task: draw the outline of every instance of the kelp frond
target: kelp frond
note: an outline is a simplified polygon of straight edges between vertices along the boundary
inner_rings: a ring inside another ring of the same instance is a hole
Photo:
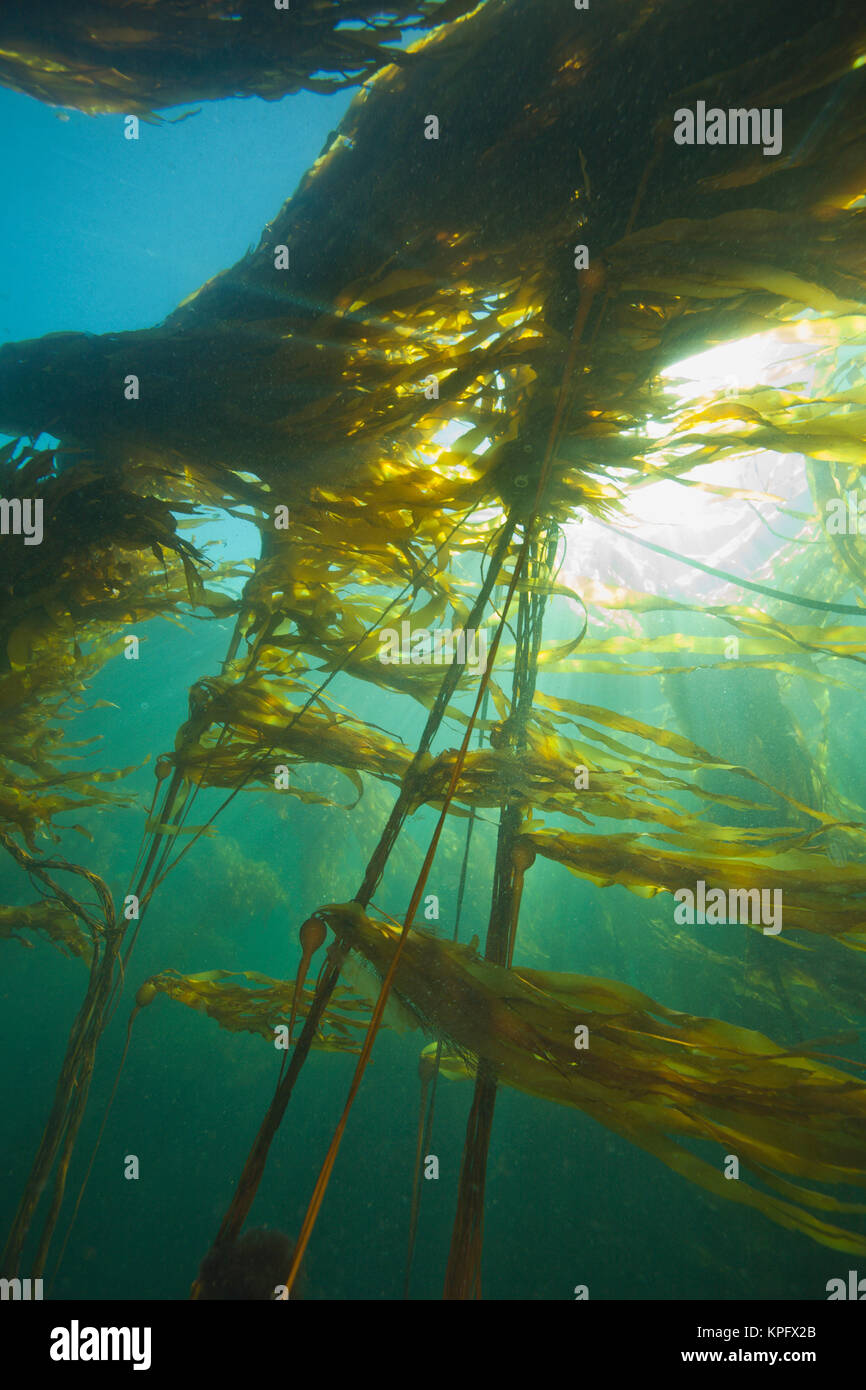
[[[0,29],[0,82],[56,106],[77,108],[86,112],[136,112],[147,118],[162,107],[234,96],[259,96],[271,101],[300,90],[329,93],[366,81],[385,64],[410,61],[397,45],[404,30],[450,20],[472,8],[472,0],[307,0],[263,7],[248,0],[155,0],[91,0],[84,12],[53,0],[43,0],[38,17],[17,4],[4,7]]]
[[[866,1185],[866,1083],[801,1050],[788,1049],[752,1030],[671,1010],[632,987],[595,977],[497,967],[463,946],[442,942],[417,929],[411,930],[395,977],[394,990],[442,1037],[474,1057],[490,1062],[502,1082],[554,1102],[576,1106],[715,1196],[749,1205],[770,1219],[831,1248],[854,1254],[866,1254],[866,1236],[824,1220],[815,1213],[863,1214],[866,1203],[846,1202],[800,1183]],[[339,936],[384,974],[396,948],[398,929],[366,916],[356,904],[323,907],[319,913]],[[744,1181],[730,1182],[724,1176],[724,1158],[733,1153],[771,1192]],[[690,1151],[692,1141],[715,1146],[715,1163]],[[587,1047],[575,1050],[575,1030],[588,1029]]]

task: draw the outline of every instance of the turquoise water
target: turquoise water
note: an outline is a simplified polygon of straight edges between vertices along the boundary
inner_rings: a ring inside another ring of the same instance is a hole
[[[576,1111],[500,1088],[489,1167],[483,1292],[490,1299],[568,1299],[575,1284],[586,1282],[597,1299],[820,1298],[841,1258],[777,1228],[751,1212],[705,1197],[654,1160]],[[224,1032],[206,1017],[161,999],[140,1016],[119,1090],[53,1294],[69,1298],[183,1299],[215,1234],[277,1076],[273,1050],[259,1037]],[[149,913],[131,964],[131,984],[103,1042],[82,1142],[71,1172],[70,1193],[77,1193],[122,1048],[133,988],[156,971],[251,970],[290,979],[297,965],[296,925],[322,901],[343,900],[356,890],[378,824],[373,815],[357,836],[340,813],[291,803],[282,820],[265,794],[250,790],[221,816],[219,838],[204,841],[169,877]],[[419,1097],[419,1036],[382,1032],[356,1102],[306,1264],[306,1298],[389,1299],[401,1297]],[[725,927],[704,927],[702,940],[731,956],[726,971],[660,953],[649,922],[670,919],[669,898],[641,901],[618,887],[600,891],[540,861],[526,883],[523,964],[601,975],[634,984],[673,1007],[779,1033],[779,1012],[737,998],[751,962],[771,945],[752,932],[728,945]],[[7,942],[3,994],[4,1217],[10,1218],[47,1113],[69,1025],[80,1001],[85,969],[37,941],[32,951]],[[353,1058],[313,1052],[300,1078],[251,1215],[254,1224],[296,1231],[351,1080]],[[464,1082],[439,1082],[432,1152],[440,1156],[440,1181],[425,1184],[412,1289],[415,1297],[437,1298],[447,1255],[470,1089]],[[152,690],[144,668],[114,663],[92,687],[120,708],[98,716],[107,766],[142,761],[150,750],[170,747],[180,713],[177,700]],[[137,845],[142,812],[133,809],[89,818],[94,840],[86,859],[121,895]],[[180,689],[218,661],[225,633],[214,627],[189,637],[163,624],[149,636],[152,653]],[[434,818],[425,811],[414,818],[378,902],[395,913],[407,901]],[[732,675],[728,691],[714,682],[694,691],[697,724],[706,698],[725,711],[727,737],[747,742],[754,714]],[[430,887],[439,892],[444,926],[453,902],[460,843],[452,830]],[[467,931],[483,929],[490,873],[478,870],[469,880],[464,916]],[[816,1008],[797,1020],[800,1036],[823,1036],[841,1026],[833,1011]],[[589,698],[615,702],[617,681],[598,679]],[[3,900],[12,901],[22,884],[3,867]],[[149,767],[131,776],[129,786],[150,795]],[[140,1158],[139,1181],[123,1178],[128,1153]],[[64,837],[64,852],[83,858],[73,835]]]

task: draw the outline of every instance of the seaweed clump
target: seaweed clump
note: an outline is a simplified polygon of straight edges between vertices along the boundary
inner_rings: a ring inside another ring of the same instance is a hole
[[[288,1237],[279,1231],[266,1228],[251,1228],[234,1241],[215,1244],[203,1260],[198,1277],[198,1299],[202,1301],[223,1300],[275,1300],[294,1255],[294,1245]],[[290,1295],[294,1300],[301,1296],[295,1287]]]
[[[271,101],[303,89],[327,94],[363,82],[388,63],[410,61],[396,45],[405,29],[431,26],[471,9],[474,0],[344,0],[296,0],[264,5],[254,0],[92,0],[71,6],[60,0],[43,0],[37,9],[13,0],[3,6],[0,22],[0,83],[53,104],[89,112],[131,112],[148,116],[155,110],[184,103],[235,96],[258,96]]]

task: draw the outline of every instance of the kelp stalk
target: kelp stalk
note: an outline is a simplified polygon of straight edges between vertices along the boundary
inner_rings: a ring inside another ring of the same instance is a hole
[[[320,976],[313,1000],[287,1069],[270,1103],[216,1237],[215,1244],[236,1240],[247,1217],[262,1177],[271,1144],[285,1113],[294,1085],[311,1047],[318,1027],[338,980],[346,952],[337,942],[329,950],[327,965]],[[418,772],[444,716],[464,668],[455,655],[452,664],[446,668],[439,693],[431,709],[414,756],[405,773],[399,794],[379,841],[370,859],[361,885],[354,900],[365,908],[375,892],[398,834],[409,812],[416,789]],[[466,623],[467,628],[477,627],[483,617],[513,536],[517,516],[512,513],[503,525],[485,576]],[[297,1269],[305,1250],[299,1239]]]
[[[464,1147],[457,1205],[443,1295],[445,1299],[481,1298],[481,1262],[485,1181],[497,1086],[496,1069],[483,1059],[478,1069]],[[542,583],[541,593],[520,592],[510,716],[504,723],[510,754],[518,760],[526,749],[528,720],[535,690],[546,598],[543,587],[551,572],[556,552],[556,532],[542,541],[543,563],[539,563],[537,544],[535,559]],[[521,804],[512,802],[502,808],[498,834],[491,908],[485,947],[485,959],[502,967],[511,964],[527,856],[514,852],[524,813]]]
[[[3,1275],[15,1278],[29,1229],[58,1153],[50,1208],[44,1224],[32,1270],[33,1277],[41,1277],[62,1202],[68,1166],[85,1109],[95,1058],[96,1047],[104,1027],[106,1005],[109,999],[122,936],[107,886],[93,873],[60,861],[37,861],[3,835],[3,842],[16,860],[49,885],[60,900],[88,925],[94,946],[87,992],[71,1030],[64,1059],[58,1076],[52,1108],[14,1217],[2,1258]],[[68,869],[84,877],[96,890],[105,916],[101,922],[47,876],[47,867]]]

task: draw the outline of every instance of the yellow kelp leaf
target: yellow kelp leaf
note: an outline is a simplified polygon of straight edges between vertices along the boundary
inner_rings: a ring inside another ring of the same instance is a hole
[[[207,1014],[227,1030],[256,1032],[274,1044],[274,1028],[288,1023],[293,1008],[294,984],[278,981],[257,972],[231,972],[215,970],[186,975],[168,969],[147,980],[139,989],[137,1000],[140,1006],[149,1003],[160,993],[178,1002]],[[323,1050],[358,1052],[370,1010],[368,1004],[349,990],[341,987],[334,991],[330,1004],[316,1032],[312,1046]],[[306,1016],[306,1003],[302,992],[297,1011],[299,1016]]]
[[[476,1073],[476,1065],[459,1052],[435,1042],[433,1042],[422,1049],[419,1060],[419,1069],[422,1076],[432,1074],[436,1060],[437,1051],[439,1051],[439,1074],[449,1080],[471,1080]]]
[[[43,902],[25,907],[14,907],[0,906],[0,937],[18,941],[27,946],[33,945],[18,933],[25,932],[36,932],[46,935],[64,954],[82,959],[89,964],[93,954],[93,941],[74,915],[59,903]]]
[[[707,889],[738,890],[770,885],[782,894],[784,930],[794,929],[831,936],[856,950],[866,949],[866,875],[855,865],[836,865],[803,852],[761,857],[760,864],[732,856],[718,856],[711,841],[703,845],[692,845],[686,854],[658,848],[637,836],[576,834],[564,831],[537,831],[521,837],[529,848],[567,866],[574,873],[606,887],[616,883],[633,890],[671,893],[704,880]]]
[[[631,986],[591,977],[502,968],[482,960],[471,950],[412,928],[405,942],[392,987],[450,1046],[494,1064],[501,1082],[552,1101],[577,1107],[716,1196],[749,1205],[775,1222],[830,1248],[866,1254],[866,1238],[818,1219],[808,1208],[856,1212],[858,1204],[828,1203],[780,1177],[785,1172],[813,1182],[866,1185],[866,1084],[808,1054],[792,1056],[771,1039],[752,1030],[671,1010]],[[360,952],[382,976],[388,971],[401,932],[398,926],[369,919],[357,903],[326,906],[318,912],[347,947]],[[787,1200],[723,1176],[725,1153],[743,1154],[745,1163],[771,1175]],[[699,1140],[718,1146],[716,1166],[690,1152],[683,1142]],[[575,1049],[576,1024],[587,1029],[588,1046]],[[811,1118],[808,1127],[802,1124],[804,1104]]]

